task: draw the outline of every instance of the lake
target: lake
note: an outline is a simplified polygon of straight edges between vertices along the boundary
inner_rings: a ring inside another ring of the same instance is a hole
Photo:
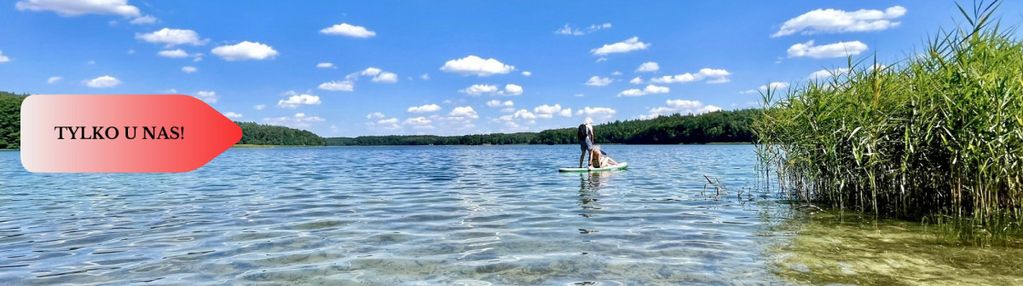
[[[578,146],[557,146],[452,146],[279,148],[233,148],[195,172],[176,174],[30,174],[21,169],[18,152],[0,152],[0,284],[104,283],[205,284],[243,283],[356,284],[583,284],[768,284],[841,283],[863,284],[1021,283],[1021,252],[1015,247],[972,247],[941,244],[919,223],[876,221],[834,212],[815,212],[786,201],[759,179],[753,145],[604,146],[614,159],[630,162],[629,170],[594,174],[560,174],[555,169],[578,164]],[[707,185],[706,176],[722,183],[723,191]]]

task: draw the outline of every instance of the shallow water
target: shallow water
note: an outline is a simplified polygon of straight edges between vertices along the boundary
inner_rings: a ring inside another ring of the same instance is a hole
[[[224,283],[381,284],[676,284],[681,283],[720,284],[861,283],[884,282],[817,278],[810,269],[826,269],[845,260],[808,263],[814,244],[799,243],[809,236],[819,237],[837,223],[811,219],[759,188],[752,145],[629,146],[604,146],[614,158],[631,163],[629,170],[598,174],[558,174],[556,168],[577,164],[577,146],[373,147],[309,148],[233,148],[196,172],[177,174],[29,174],[20,169],[17,152],[0,152],[0,284],[53,283],[91,283],[220,284]],[[726,190],[719,194],[703,177],[719,178]],[[860,235],[865,250],[883,239]],[[995,281],[1019,281],[1010,273]],[[854,269],[858,275],[871,274],[869,269]],[[898,267],[874,271],[902,271]]]

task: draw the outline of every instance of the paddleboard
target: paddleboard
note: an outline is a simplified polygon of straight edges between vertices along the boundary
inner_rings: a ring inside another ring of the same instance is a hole
[[[627,162],[621,162],[616,165],[607,167],[590,169],[588,168],[559,168],[559,172],[594,172],[605,171],[620,170],[625,169],[629,166]]]

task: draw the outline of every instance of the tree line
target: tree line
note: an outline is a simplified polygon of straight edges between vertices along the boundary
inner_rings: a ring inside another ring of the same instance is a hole
[[[20,144],[20,106],[27,94],[18,94],[0,91],[0,149],[18,149]]]
[[[597,143],[646,144],[692,144],[726,142],[753,142],[754,138],[750,126],[758,111],[754,109],[731,111],[720,111],[697,115],[685,114],[676,114],[649,119],[642,119],[610,122],[593,126]],[[326,145],[347,146],[391,145],[475,145],[532,144],[577,144],[577,127],[546,130],[538,132],[504,133],[481,134],[454,136],[408,135],[341,137],[326,138]]]

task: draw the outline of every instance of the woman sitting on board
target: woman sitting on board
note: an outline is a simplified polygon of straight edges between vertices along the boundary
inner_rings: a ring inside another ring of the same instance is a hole
[[[592,146],[590,153],[591,162],[590,163],[590,169],[597,168],[604,168],[614,166],[619,164],[609,156],[605,152],[601,151],[599,146]]]
[[[577,138],[579,142],[581,150],[581,154],[579,160],[579,168],[583,168],[583,164],[586,154],[590,152],[592,148],[595,137],[592,125],[591,126],[592,119],[587,118],[584,123],[579,126],[577,132]],[[594,158],[591,156],[590,161]]]

